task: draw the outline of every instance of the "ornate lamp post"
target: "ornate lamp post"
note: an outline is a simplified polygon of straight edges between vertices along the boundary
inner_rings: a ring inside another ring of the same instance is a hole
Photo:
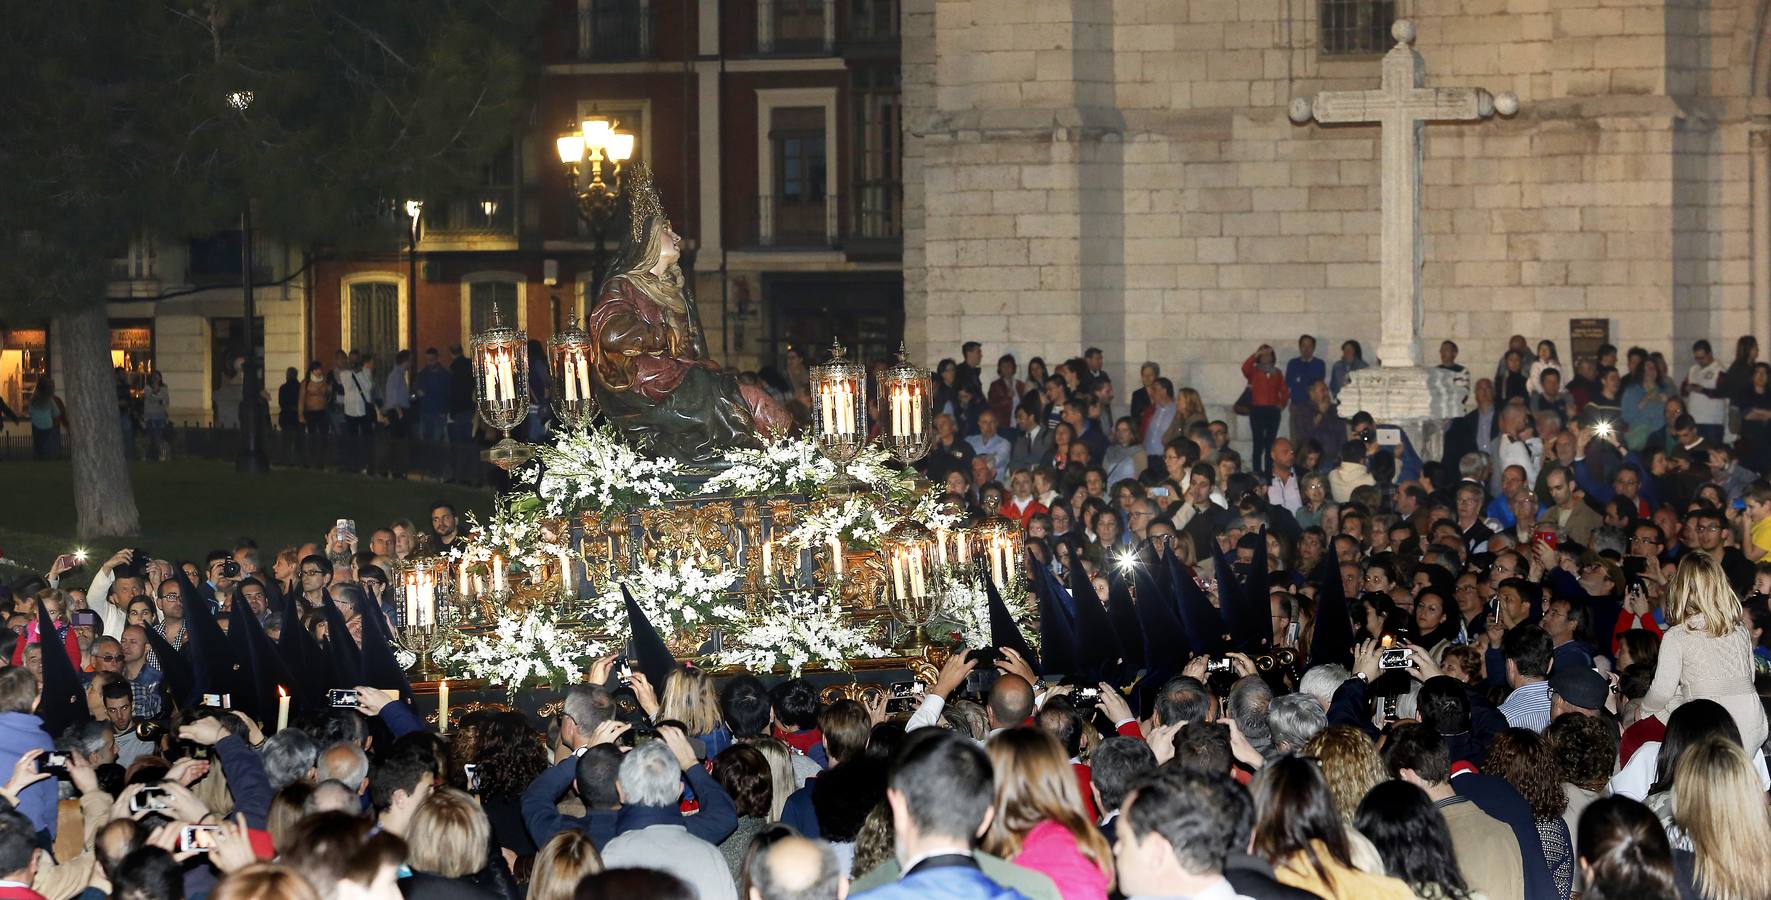
[[[548,357],[554,389],[553,406],[556,417],[566,429],[574,431],[588,426],[596,413],[590,368],[592,355],[590,337],[579,326],[576,315],[571,315],[566,328],[548,339]]]
[[[418,307],[416,295],[418,289],[417,270],[417,253],[421,232],[421,219],[424,202],[419,199],[409,199],[404,202],[404,209],[409,225],[407,234],[409,273],[407,297],[408,313],[408,328],[407,343],[416,358],[418,345],[417,332]]]
[[[476,402],[481,419],[489,426],[502,432],[503,439],[485,452],[483,459],[508,471],[518,468],[534,455],[532,448],[511,438],[509,433],[527,416],[529,388],[525,332],[503,325],[494,306],[492,327],[471,339]]]
[[[617,131],[618,121],[602,117],[588,117],[580,123],[579,130],[562,135],[555,142],[562,165],[566,167],[570,185],[580,216],[589,228],[596,244],[593,285],[600,283],[606,263],[605,239],[615,216],[622,164],[631,158],[635,144],[635,135]],[[606,179],[604,167],[605,160],[610,164]]]

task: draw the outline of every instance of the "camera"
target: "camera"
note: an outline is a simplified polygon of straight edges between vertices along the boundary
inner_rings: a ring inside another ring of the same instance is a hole
[[[81,627],[102,628],[98,612],[86,609],[77,609],[70,612],[69,619],[72,627]]]
[[[1207,674],[1224,673],[1234,673],[1234,664],[1232,660],[1226,657],[1213,657],[1208,660],[1206,667]]]
[[[145,576],[147,568],[151,562],[151,558],[145,550],[140,548],[131,548],[128,560],[115,567],[114,574],[119,577],[126,577],[141,578]]]
[[[1379,657],[1379,668],[1384,670],[1395,669],[1407,669],[1412,667],[1413,663],[1412,657],[1413,653],[1411,648],[1402,647],[1382,650]]]
[[[221,825],[185,825],[181,831],[178,844],[178,852],[193,852],[206,853],[214,849],[220,836]]]
[[[970,650],[967,655],[967,660],[975,663],[979,669],[994,668],[996,663],[1004,657],[999,649],[992,647]]]
[[[231,708],[231,694],[227,693],[204,693],[201,698],[200,705],[226,710]]]
[[[335,688],[328,691],[328,701],[331,706],[337,708],[357,708],[360,704],[358,692],[354,689],[341,689]]]
[[[66,752],[50,752],[39,758],[38,771],[59,775],[66,774],[69,757]]]
[[[166,810],[171,808],[171,794],[163,788],[155,787],[145,787],[132,795],[129,801],[129,811],[133,813],[151,811]]]
[[[887,693],[887,710],[894,713],[907,711],[912,709],[919,704],[925,693],[926,688],[921,682],[911,681],[893,683],[889,687]]]
[[[239,579],[241,572],[241,568],[239,562],[231,558],[220,561],[218,575],[220,578],[235,579]]]

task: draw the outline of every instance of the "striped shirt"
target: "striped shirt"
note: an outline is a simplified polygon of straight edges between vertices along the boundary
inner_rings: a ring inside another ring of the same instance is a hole
[[[1513,691],[1498,708],[1511,727],[1525,728],[1542,733],[1550,723],[1551,700],[1549,683],[1545,681],[1536,681],[1521,686]]]

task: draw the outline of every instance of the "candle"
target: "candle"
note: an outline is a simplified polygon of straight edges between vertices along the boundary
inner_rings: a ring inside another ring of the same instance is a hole
[[[507,591],[504,567],[504,562],[501,556],[495,554],[492,559],[492,574],[491,578],[494,591],[501,594]]]
[[[766,587],[772,577],[772,545],[773,541],[772,538],[762,543],[762,577],[764,586]]]
[[[502,386],[503,395],[500,399],[505,402],[514,402],[517,396],[513,365],[512,355],[508,349],[498,352],[499,379]]]
[[[589,364],[588,359],[584,353],[575,351],[574,355],[577,360],[576,370],[580,384],[580,396],[587,400],[592,397]]]
[[[839,579],[843,577],[843,563],[841,542],[838,536],[833,535],[830,539],[831,555],[834,578]]]
[[[855,411],[856,398],[853,385],[845,383],[841,387],[841,394],[839,398],[841,405],[839,417],[842,423],[842,434],[854,434],[858,432]]]
[[[999,551],[999,541],[992,541],[993,545],[989,549],[989,556],[991,572],[994,584],[1000,589],[1004,584],[1001,564],[1002,560]]]
[[[276,729],[278,733],[287,727],[290,709],[291,697],[283,687],[279,685],[278,690],[279,696]]]
[[[963,531],[955,535],[958,553],[959,563],[962,567],[969,565],[970,559],[970,552],[968,536]]]
[[[576,402],[579,398],[577,374],[575,370],[575,354],[567,352],[562,355],[562,374],[564,399],[569,403]]]
[[[926,592],[924,571],[921,550],[914,550],[909,553],[910,583],[911,596],[915,598],[922,598]]]
[[[894,595],[899,598],[906,597],[905,566],[904,552],[900,550],[893,555],[892,567]]]
[[[908,393],[910,420],[910,430],[912,434],[920,435],[923,429],[922,420],[922,409],[924,393],[924,388],[919,384],[909,389]]]
[[[440,733],[448,732],[450,707],[449,694],[449,685],[445,677],[440,683],[438,696],[439,700],[439,709],[438,728]]]
[[[829,385],[823,385],[820,391],[822,421],[827,432],[833,433],[838,430],[836,417],[834,393]]]
[[[465,557],[460,564],[460,572],[457,583],[457,590],[459,595],[464,599],[468,597],[470,592],[471,584],[469,569],[469,565]]]
[[[936,533],[937,561],[940,568],[945,569],[947,565],[947,553],[948,533],[946,528],[937,528]]]
[[[562,549],[558,552],[560,565],[560,587],[563,595],[570,597],[574,595],[574,586],[571,579],[572,569],[570,558],[567,550]]]

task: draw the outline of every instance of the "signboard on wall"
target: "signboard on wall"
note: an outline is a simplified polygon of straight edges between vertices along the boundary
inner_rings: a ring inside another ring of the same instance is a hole
[[[1611,342],[1609,318],[1570,318],[1570,355],[1575,362],[1585,359],[1597,359],[1600,347]]]

